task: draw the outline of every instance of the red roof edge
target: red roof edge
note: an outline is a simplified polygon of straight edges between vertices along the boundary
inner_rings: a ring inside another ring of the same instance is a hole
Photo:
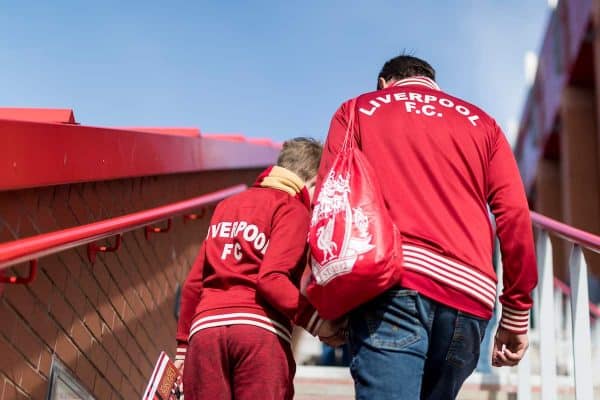
[[[137,131],[141,132],[162,134],[180,136],[195,137],[202,136],[201,132],[199,128],[191,127],[116,127],[113,129],[121,129],[131,131]]]
[[[275,142],[269,138],[257,138],[247,137],[242,134],[229,134],[213,133],[208,134],[203,134],[203,137],[208,138],[236,142],[244,142],[257,145],[269,147],[277,149],[281,149],[283,143]]]
[[[74,113],[72,109],[35,108],[22,108],[0,107],[0,119],[18,120],[36,122],[58,123],[71,124],[76,124]]]
[[[240,134],[217,134],[212,133],[208,134],[204,134],[203,137],[208,138],[217,139],[226,141],[239,142],[247,142],[247,138],[244,135]]]
[[[270,139],[268,138],[247,138],[247,141],[251,143],[256,144],[270,146],[274,146],[274,142]]]

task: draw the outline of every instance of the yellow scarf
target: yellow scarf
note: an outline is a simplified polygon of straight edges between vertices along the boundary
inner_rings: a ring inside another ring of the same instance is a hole
[[[295,196],[301,192],[304,186],[304,181],[297,175],[291,171],[282,167],[277,166],[273,166],[268,175],[264,177],[260,183],[260,187],[267,187],[282,190],[293,196]]]

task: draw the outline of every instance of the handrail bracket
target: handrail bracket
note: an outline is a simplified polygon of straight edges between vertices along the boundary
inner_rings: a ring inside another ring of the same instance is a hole
[[[172,220],[170,217],[167,221],[167,226],[165,227],[157,227],[152,225],[148,226],[145,227],[145,236],[146,240],[149,240],[150,234],[153,233],[164,233],[169,232],[172,226]]]
[[[38,267],[38,259],[33,259],[29,261],[29,272],[28,276],[24,277],[16,276],[17,275],[4,276],[0,273],[0,283],[15,284],[28,284],[32,282],[35,278],[37,273]]]
[[[115,243],[111,246],[103,246],[105,245],[100,246],[93,242],[88,244],[87,249],[88,259],[92,265],[94,264],[96,259],[96,254],[99,252],[113,252],[117,251],[120,247],[122,242],[122,235],[118,233],[115,237]]]

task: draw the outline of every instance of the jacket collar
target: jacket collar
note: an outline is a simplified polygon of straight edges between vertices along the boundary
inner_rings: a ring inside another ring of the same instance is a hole
[[[422,86],[432,89],[437,90],[441,90],[435,81],[427,77],[421,76],[416,76],[414,77],[406,78],[398,81],[393,84],[394,87],[405,86],[409,86],[413,85]]]

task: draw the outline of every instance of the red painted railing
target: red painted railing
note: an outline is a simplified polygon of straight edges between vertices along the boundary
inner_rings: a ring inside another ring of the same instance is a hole
[[[0,281],[7,283],[27,283],[34,279],[38,258],[60,252],[78,246],[87,244],[89,260],[93,262],[96,252],[116,251],[120,246],[120,234],[144,227],[147,234],[169,231],[172,217],[183,216],[187,220],[196,219],[196,214],[189,213],[243,191],[246,189],[246,185],[237,185],[232,187],[186,200],[122,216],[62,230],[38,235],[0,244],[0,271],[16,264],[31,261],[29,277],[2,277]],[[115,243],[112,247],[95,245],[96,240],[115,237]],[[167,228],[155,227],[154,224],[167,220]]]

